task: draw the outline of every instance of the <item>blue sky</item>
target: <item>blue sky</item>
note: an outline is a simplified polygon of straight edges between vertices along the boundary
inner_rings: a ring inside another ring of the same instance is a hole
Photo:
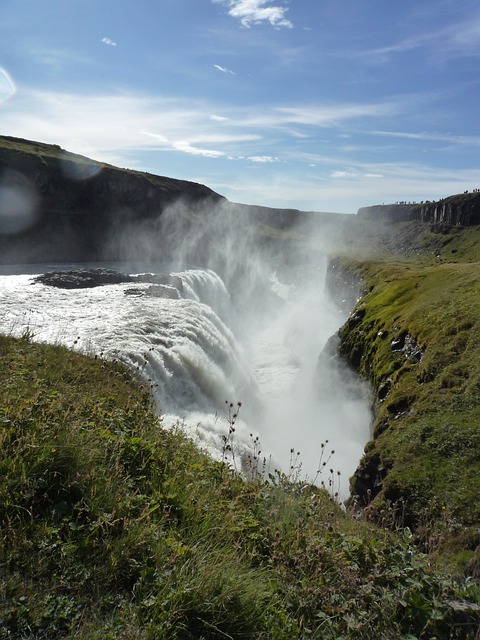
[[[434,199],[480,186],[480,5],[476,0],[193,0],[3,0],[0,4],[0,133],[62,145],[65,149],[120,166],[203,183],[235,202],[323,211],[354,212],[361,206],[375,203]]]

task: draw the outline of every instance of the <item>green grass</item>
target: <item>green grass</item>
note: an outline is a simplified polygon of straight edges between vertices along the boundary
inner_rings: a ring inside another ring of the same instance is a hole
[[[477,620],[475,610],[460,617],[451,601],[479,603],[480,594],[473,582],[454,579],[436,569],[426,556],[415,551],[408,535],[395,534],[349,517],[326,492],[275,472],[267,483],[261,476],[261,461],[253,460],[249,480],[242,479],[235,471],[201,453],[180,430],[165,430],[151,408],[149,392],[122,365],[72,353],[62,347],[34,344],[27,335],[21,340],[0,336],[0,638],[100,640],[117,639],[280,638],[472,638]],[[226,435],[233,418],[225,416]]]
[[[374,431],[361,465],[372,493],[366,496],[366,485],[354,479],[354,491],[363,494],[363,502],[369,502],[367,516],[380,523],[385,513],[394,514],[398,525],[407,525],[415,531],[417,541],[426,550],[440,554],[445,561],[460,565],[473,558],[480,541],[478,526],[480,519],[480,476],[478,469],[480,458],[480,301],[479,228],[452,229],[450,233],[434,234],[427,225],[406,223],[393,229],[379,229],[373,258],[364,253],[355,260],[345,258],[342,265],[358,274],[367,292],[358,304],[353,319],[341,329],[342,351],[363,376],[370,380],[376,394]],[[392,348],[392,342],[406,335],[414,340],[424,354],[420,361]],[[390,235],[390,242],[378,245],[381,233]]]

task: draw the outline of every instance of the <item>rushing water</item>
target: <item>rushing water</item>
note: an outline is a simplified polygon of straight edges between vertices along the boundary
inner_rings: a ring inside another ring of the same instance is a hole
[[[0,276],[0,331],[20,337],[27,329],[37,341],[62,344],[84,352],[122,360],[134,368],[153,385],[157,407],[167,425],[181,421],[189,434],[212,455],[219,456],[229,428],[227,402],[242,403],[234,438],[240,458],[252,450],[254,439],[258,436],[269,465],[290,472],[292,447],[302,466],[301,475],[311,480],[316,477],[322,442],[329,441],[326,449],[337,451],[328,466],[341,472],[341,493],[346,496],[349,475],[353,473],[369,435],[370,414],[365,395],[351,373],[332,367],[328,358],[318,360],[326,341],[345,320],[324,294],[322,283],[307,290],[282,285],[272,276],[269,298],[275,302],[270,311],[259,320],[253,311],[236,309],[222,279],[211,270],[191,269],[174,273],[182,280],[178,300],[127,294],[132,287],[131,283],[72,290],[56,288],[33,282],[31,273]],[[150,285],[134,283],[138,294]],[[50,269],[39,266],[38,273]]]

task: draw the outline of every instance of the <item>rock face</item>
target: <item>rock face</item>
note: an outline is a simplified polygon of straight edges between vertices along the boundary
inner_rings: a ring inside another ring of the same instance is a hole
[[[435,227],[450,226],[467,226],[480,224],[480,191],[476,191],[451,196],[440,200],[418,204],[399,204],[377,205],[360,208],[357,215],[365,219],[395,223],[414,220],[429,223]]]
[[[154,231],[158,232],[158,220],[167,206],[178,201],[182,201],[184,216],[194,215],[198,209],[225,199],[204,185],[128,170],[123,170],[67,152],[57,146],[0,136],[0,263],[75,262],[121,259],[125,235],[117,243],[115,230],[142,227],[148,236]],[[136,255],[127,257],[144,258],[139,248]]]
[[[430,202],[412,207],[409,217],[410,220],[417,220],[430,223],[436,225],[461,226],[466,226],[480,224],[480,192],[476,191],[475,192],[462,194],[449,197],[436,202]]]

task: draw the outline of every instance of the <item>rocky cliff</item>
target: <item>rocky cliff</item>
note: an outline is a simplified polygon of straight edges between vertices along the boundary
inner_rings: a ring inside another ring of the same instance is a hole
[[[436,225],[461,226],[467,226],[480,224],[480,191],[476,191],[452,196],[433,202],[429,202],[413,206],[410,211],[409,216],[409,220],[417,220],[430,223]]]
[[[120,258],[122,248],[117,245],[114,235],[116,229],[142,225],[153,228],[166,207],[177,201],[183,202],[183,215],[195,214],[200,209],[225,199],[204,185],[130,170],[124,170],[64,151],[59,146],[0,136],[0,264],[50,261],[63,262],[115,259]]]
[[[357,215],[361,218],[371,220],[393,222],[400,222],[412,220],[429,223],[438,227],[445,226],[467,226],[480,224],[480,191],[474,191],[450,196],[437,201],[430,201],[418,204],[409,204],[405,203],[397,204],[376,205],[360,208]]]

